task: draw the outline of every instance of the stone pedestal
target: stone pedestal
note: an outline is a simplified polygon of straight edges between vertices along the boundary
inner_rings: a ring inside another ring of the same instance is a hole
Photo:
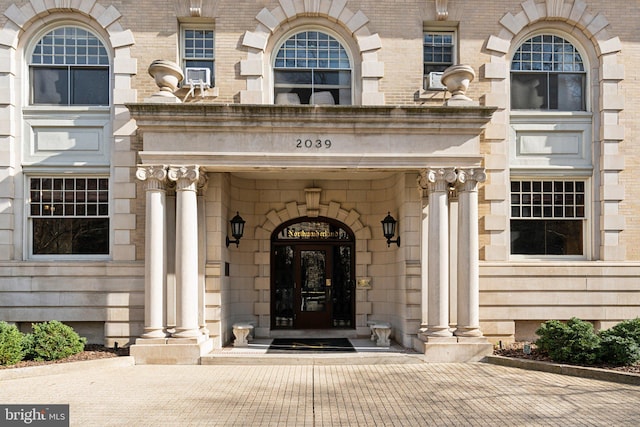
[[[205,355],[210,353],[214,347],[214,343],[213,339],[203,336],[191,338],[137,339],[135,345],[130,346],[130,355],[133,356],[137,365],[150,364],[173,365],[196,365],[200,364],[200,358]]]
[[[477,362],[482,360],[493,353],[493,345],[487,341],[485,337],[472,338],[462,337],[430,337],[422,335],[414,339],[414,348],[424,354],[425,358],[428,363],[458,363]]]

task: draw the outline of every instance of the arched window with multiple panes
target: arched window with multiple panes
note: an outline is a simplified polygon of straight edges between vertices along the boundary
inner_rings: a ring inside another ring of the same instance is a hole
[[[44,35],[35,45],[29,61],[30,85],[30,105],[109,105],[110,99],[109,58],[105,46],[94,34],[82,28],[74,26],[66,26],[53,29]]]
[[[91,31],[78,25],[66,25],[48,29],[36,39],[25,56],[28,68],[29,90],[28,106],[23,109],[29,126],[36,122],[38,129],[32,132],[47,143],[42,146],[33,139],[25,140],[28,147],[23,150],[23,162],[32,166],[26,174],[27,232],[28,242],[26,256],[35,259],[76,258],[87,259],[105,259],[111,254],[110,179],[107,169],[110,162],[110,150],[111,62],[109,52],[99,37]],[[85,168],[74,168],[81,163]]]
[[[352,105],[352,64],[345,48],[335,37],[321,31],[301,31],[287,38],[276,50],[273,67],[274,71],[274,100],[276,104],[305,104]]]
[[[588,112],[587,65],[583,56],[573,43],[556,34],[539,34],[524,40],[513,54],[511,65],[511,124],[513,139],[510,151],[511,256],[525,258],[564,257],[585,258],[589,256],[591,244],[589,229],[591,218],[591,177],[593,170],[591,131],[592,119]]]
[[[517,110],[548,110],[571,111],[584,111],[586,107],[585,91],[586,85],[586,72],[582,57],[576,48],[569,42],[560,36],[544,34],[535,36],[522,43],[515,53],[511,63],[511,108]]]

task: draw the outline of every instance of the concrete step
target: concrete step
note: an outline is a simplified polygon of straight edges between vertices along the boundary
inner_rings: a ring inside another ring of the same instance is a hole
[[[200,365],[257,365],[261,364],[268,365],[354,365],[359,364],[363,365],[380,364],[410,364],[425,363],[424,355],[413,350],[404,348],[394,343],[387,347],[378,347],[371,341],[367,339],[350,339],[356,352],[318,351],[289,351],[285,353],[269,353],[268,349],[272,339],[256,339],[250,343],[248,347],[241,348],[233,347],[226,347],[222,349],[216,349],[200,358]]]

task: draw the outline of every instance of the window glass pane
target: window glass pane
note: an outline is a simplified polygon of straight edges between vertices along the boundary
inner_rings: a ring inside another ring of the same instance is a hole
[[[557,109],[563,111],[582,111],[586,108],[583,95],[584,91],[584,84],[585,78],[584,74],[559,74],[557,82],[558,89],[557,90],[557,105],[558,105]]]
[[[90,68],[74,68],[71,70],[72,82],[72,104],[77,105],[109,105],[109,74],[108,69]]]
[[[547,83],[546,74],[518,73],[511,73],[511,105],[513,109],[547,109],[548,104],[547,99]]]
[[[583,222],[579,220],[511,220],[511,253],[519,255],[583,255]]]
[[[303,71],[293,70],[289,71],[277,70],[275,72],[275,84],[298,85],[312,85],[312,71]]]
[[[32,100],[34,104],[43,104],[68,105],[68,70],[65,68],[45,68],[35,67],[31,69],[32,89]]]
[[[59,218],[33,218],[33,255],[54,254],[84,254],[105,255],[109,253],[109,218],[68,218],[63,217]]]

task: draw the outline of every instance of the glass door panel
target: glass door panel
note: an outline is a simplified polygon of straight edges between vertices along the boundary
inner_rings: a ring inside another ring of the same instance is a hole
[[[294,327],[294,289],[295,283],[294,272],[294,250],[292,246],[277,246],[274,252],[274,270],[275,294],[273,310],[274,310],[273,320],[275,323],[275,327]]]
[[[304,250],[300,252],[301,264],[301,306],[300,310],[303,312],[320,312],[327,310],[326,279],[326,255],[324,251],[316,250]]]

